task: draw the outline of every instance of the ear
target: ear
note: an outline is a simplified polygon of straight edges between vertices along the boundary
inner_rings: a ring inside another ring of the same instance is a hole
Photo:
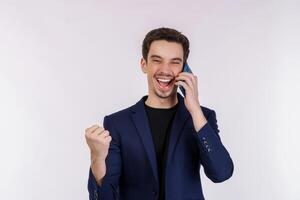
[[[143,58],[142,57],[140,62],[141,68],[144,74],[145,73],[146,74],[147,73],[147,69],[146,60]]]

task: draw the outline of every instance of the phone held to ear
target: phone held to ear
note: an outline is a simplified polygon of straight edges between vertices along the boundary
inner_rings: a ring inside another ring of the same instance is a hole
[[[183,72],[185,72],[192,73],[192,72],[188,64],[186,63],[185,62],[183,69],[182,73]],[[184,97],[185,97],[186,93],[185,95],[185,90],[183,86],[179,85],[179,87]]]

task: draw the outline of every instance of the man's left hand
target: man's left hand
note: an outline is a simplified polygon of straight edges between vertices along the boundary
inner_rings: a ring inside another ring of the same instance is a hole
[[[182,72],[178,74],[178,75],[175,79],[175,85],[181,85],[185,90],[185,95],[186,95],[184,99],[185,105],[187,109],[190,113],[193,119],[195,130],[198,132],[207,122],[201,109],[200,104],[198,97],[198,80],[197,76],[187,72]]]

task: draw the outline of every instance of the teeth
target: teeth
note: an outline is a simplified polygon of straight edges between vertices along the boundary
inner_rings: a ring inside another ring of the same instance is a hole
[[[158,81],[162,82],[167,83],[171,81],[171,79],[158,79]]]

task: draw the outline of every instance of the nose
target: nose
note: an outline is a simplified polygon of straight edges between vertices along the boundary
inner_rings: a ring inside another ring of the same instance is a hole
[[[171,71],[171,67],[169,63],[165,62],[163,64],[162,62],[161,69],[163,71],[170,72]]]
[[[168,64],[162,64],[160,67],[158,72],[157,73],[158,76],[162,77],[166,77],[173,78],[174,76],[174,72],[172,70],[171,66]]]

